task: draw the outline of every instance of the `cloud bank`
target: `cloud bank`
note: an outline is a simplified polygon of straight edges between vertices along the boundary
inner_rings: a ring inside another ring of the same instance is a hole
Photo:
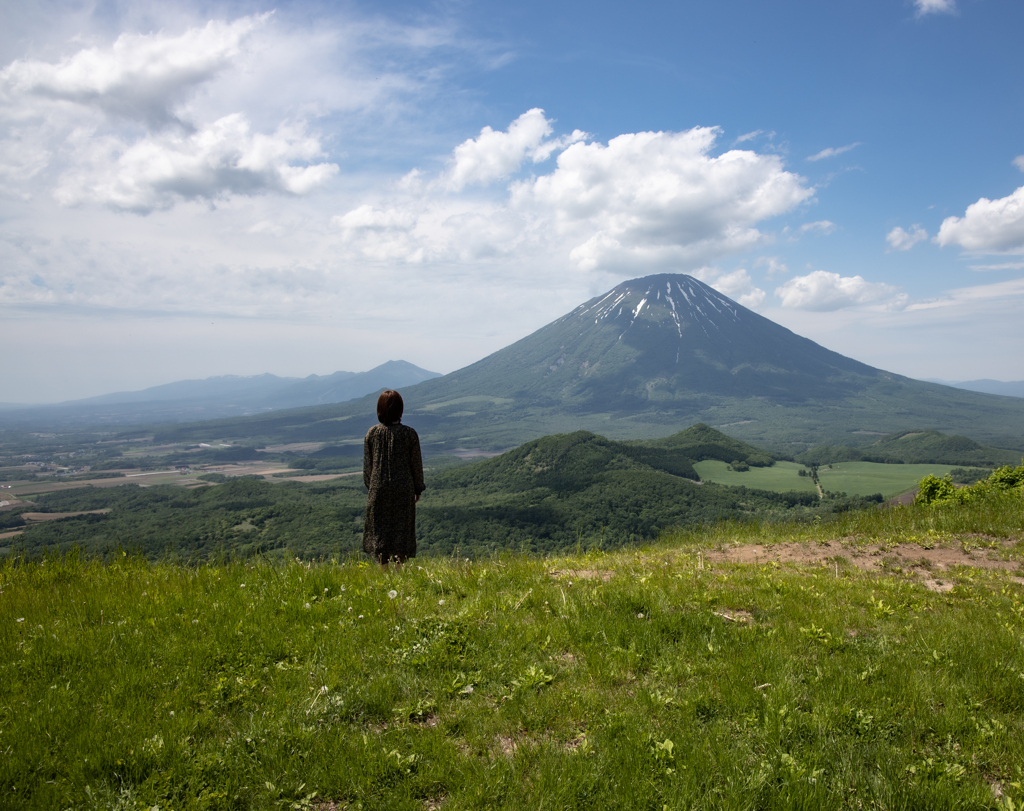
[[[883,283],[871,283],[859,276],[843,277],[839,274],[818,270],[805,276],[792,278],[775,290],[775,295],[780,298],[782,307],[822,312],[829,312],[865,304],[885,304],[891,309],[900,309],[906,305],[907,297],[896,287]]]
[[[446,171],[435,181],[414,172],[391,200],[363,204],[333,219],[351,249],[369,258],[391,257],[413,262],[480,256],[485,244],[491,253],[535,249],[565,260],[580,271],[662,268],[693,269],[724,255],[742,251],[771,239],[757,227],[763,222],[794,209],[814,194],[803,178],[785,169],[779,156],[734,149],[718,155],[712,153],[720,130],[703,126],[680,132],[648,132],[621,134],[605,144],[588,140],[580,130],[552,139],[553,123],[537,108],[520,115],[504,132],[485,128],[478,138],[467,140],[454,149]],[[552,171],[509,181],[506,196],[474,199],[454,193],[512,176],[528,158],[536,166],[556,153],[558,158]]]

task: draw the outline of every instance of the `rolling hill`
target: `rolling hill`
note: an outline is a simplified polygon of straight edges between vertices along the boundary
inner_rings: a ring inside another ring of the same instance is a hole
[[[863,446],[885,435],[912,429],[944,431],[1000,448],[1024,449],[1024,400],[979,393],[916,380],[878,369],[827,349],[755,313],[688,275],[662,274],[625,282],[515,343],[459,371],[403,389],[407,422],[419,430],[427,452],[442,453],[458,447],[503,450],[540,436],[583,429],[615,439],[660,438],[700,421],[724,429],[739,439],[792,455],[819,445]],[[335,442],[360,439],[374,420],[373,395],[344,404],[158,429],[159,440],[243,437],[276,442]]]

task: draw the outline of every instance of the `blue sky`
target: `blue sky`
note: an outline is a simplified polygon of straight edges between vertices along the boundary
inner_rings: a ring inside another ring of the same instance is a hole
[[[364,370],[398,357],[439,372],[449,372],[519,339],[624,279],[660,272],[689,272],[767,317],[843,354],[911,377],[1024,380],[1024,84],[1019,64],[1024,5],[1016,0],[871,0],[855,2],[493,3],[5,3],[0,62],[0,403],[57,401],[219,374],[305,375]]]

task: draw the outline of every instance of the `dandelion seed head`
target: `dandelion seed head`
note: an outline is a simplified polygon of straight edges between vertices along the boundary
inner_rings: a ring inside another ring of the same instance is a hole
[[[310,609],[311,607],[310,602],[309,604],[308,602],[304,604],[304,609]]]
[[[438,604],[442,606],[445,604],[445,600],[444,599],[440,599],[438,603]]]
[[[359,616],[358,614],[358,619],[363,619],[364,617],[364,615],[360,614]]]
[[[393,600],[398,596],[398,594],[396,590],[390,590],[388,593],[388,597]]]
[[[638,619],[642,619],[644,618],[644,614],[642,613],[638,613],[637,616]]]

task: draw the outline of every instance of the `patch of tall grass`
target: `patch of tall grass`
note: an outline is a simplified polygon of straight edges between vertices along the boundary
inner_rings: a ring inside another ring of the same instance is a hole
[[[228,809],[329,808],[374,809],[1017,808],[1024,799],[1024,587],[1010,575],[963,568],[948,573],[956,588],[941,595],[900,574],[770,565],[709,565],[703,552],[714,545],[825,538],[876,539],[977,533],[1020,538],[1020,501],[951,511],[913,507],[845,515],[819,526],[729,525],[667,538],[652,548],[544,559],[510,554],[475,560],[433,557],[388,572],[356,558],[319,562],[251,560],[187,567],[123,557],[105,563],[69,556],[4,562],[0,574],[0,805],[12,808]]]

